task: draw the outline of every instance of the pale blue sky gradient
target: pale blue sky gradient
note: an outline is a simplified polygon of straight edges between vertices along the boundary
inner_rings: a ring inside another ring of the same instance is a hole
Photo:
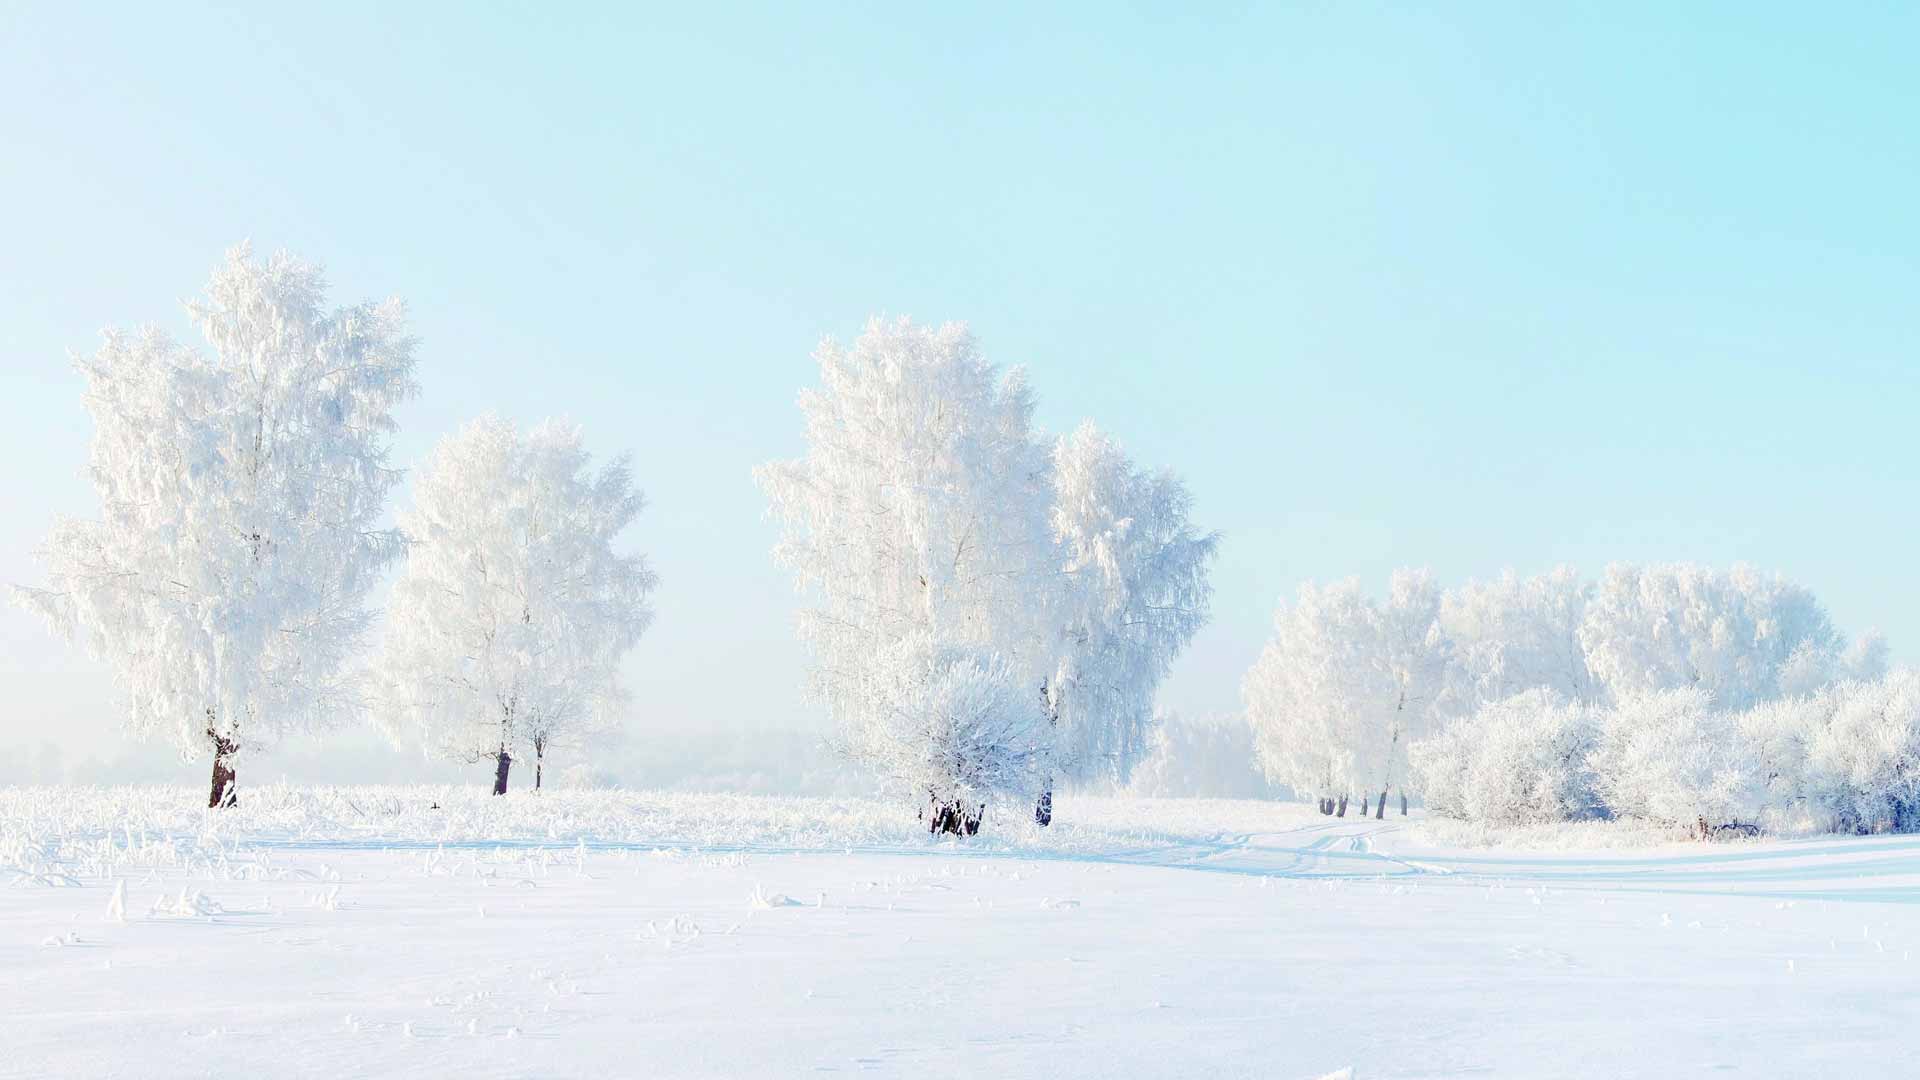
[[[601,452],[630,450],[653,504],[629,536],[660,569],[659,619],[630,666],[641,742],[683,727],[817,726],[796,692],[803,661],[751,466],[799,450],[796,393],[821,335],[852,336],[871,312],[969,321],[993,359],[1027,366],[1050,429],[1093,417],[1141,459],[1185,474],[1202,524],[1224,530],[1215,620],[1178,667],[1163,700],[1186,711],[1230,710],[1278,599],[1302,582],[1425,563],[1445,580],[1613,560],[1750,561],[1805,582],[1848,630],[1884,629],[1901,661],[1920,660],[1914,467],[1920,460],[1920,67],[1920,10],[1908,5],[1446,5],[1425,14],[1354,4],[1182,7],[911,5],[470,10],[478,5],[307,5],[284,11],[11,4],[0,10],[0,447],[5,461],[0,580],[34,580],[31,554],[55,512],[90,512],[81,465],[87,427],[65,351],[92,349],[102,325],[156,322],[188,335],[180,308],[236,239],[326,263],[340,302],[398,293],[412,304],[424,394],[402,412],[401,462],[487,408],[524,421],[570,413]],[[99,670],[11,608],[0,616],[7,742],[51,739],[72,755],[121,750]]]

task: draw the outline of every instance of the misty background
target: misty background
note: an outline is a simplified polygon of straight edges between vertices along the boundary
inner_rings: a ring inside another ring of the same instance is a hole
[[[800,694],[805,659],[752,466],[801,450],[795,393],[815,375],[808,355],[823,335],[850,339],[877,312],[970,323],[991,359],[1027,368],[1049,431],[1093,417],[1143,463],[1173,466],[1195,493],[1195,524],[1223,531],[1213,617],[1163,687],[1162,704],[1191,718],[1230,715],[1278,601],[1303,582],[1424,564],[1444,581],[1620,560],[1758,564],[1811,587],[1846,632],[1884,631],[1897,664],[1920,660],[1920,596],[1912,565],[1920,232],[1916,11],[1716,5],[1608,9],[1604,26],[1579,13],[1487,4],[1423,13],[1312,5],[1199,13],[1169,8],[671,10],[522,13],[351,4],[283,11],[8,4],[0,19],[0,457],[0,582],[39,581],[33,554],[56,514],[92,514],[80,380],[65,358],[94,348],[101,327],[155,324],[195,341],[183,309],[233,242],[291,250],[328,267],[335,305],[395,294],[410,302],[422,394],[401,408],[393,462],[404,466],[476,413],[577,419],[597,455],[630,452],[650,505],[624,539],[660,571],[656,621],[627,665],[633,704],[618,745],[576,764],[579,782],[797,792],[859,787],[828,750],[825,717]],[[20,610],[0,608],[0,782],[203,781],[207,763],[123,738],[108,673]],[[483,780],[488,767],[440,762],[351,728],[243,760],[242,781]]]

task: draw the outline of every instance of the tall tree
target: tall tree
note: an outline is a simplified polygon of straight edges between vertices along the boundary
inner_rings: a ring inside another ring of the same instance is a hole
[[[1408,746],[1430,728],[1443,692],[1449,647],[1439,624],[1439,595],[1425,571],[1400,571],[1394,575],[1385,604],[1373,602],[1353,579],[1324,587],[1303,584],[1296,603],[1277,612],[1274,636],[1243,681],[1243,699],[1262,765],[1269,777],[1300,792],[1315,791],[1324,811],[1343,813],[1350,794],[1368,795],[1378,785],[1382,817],[1388,793],[1405,787]]]
[[[399,473],[387,466],[392,407],[415,390],[413,348],[399,300],[327,311],[322,270],[284,253],[258,262],[244,245],[233,250],[190,313],[211,350],[179,346],[159,330],[108,331],[98,352],[75,361],[86,383],[83,401],[94,425],[88,470],[101,504],[98,519],[58,521],[43,551],[50,583],[14,591],[16,598],[111,667],[127,699],[129,728],[138,735],[166,734],[184,756],[212,755],[211,807],[236,802],[236,758],[292,731],[316,727],[354,704],[345,666],[371,621],[363,602],[379,571],[402,550],[398,532],[374,527]]]
[[[1491,582],[1474,582],[1447,592],[1442,601],[1441,622],[1453,646],[1452,709],[1462,714],[1525,691],[1545,688],[1567,702],[1591,703],[1605,699],[1606,690],[1589,670],[1580,635],[1594,587],[1571,568],[1565,566],[1524,579],[1509,571]]]
[[[1721,709],[1740,709],[1787,692],[1806,693],[1847,672],[1852,656],[1817,599],[1807,589],[1743,565],[1724,571],[1688,564],[1640,566],[1617,564],[1608,567],[1596,589],[1579,633],[1589,668],[1618,700],[1673,689],[1700,689]],[[1870,667],[1881,654],[1869,648],[1859,659]]]
[[[506,794],[513,753],[524,745],[534,750],[537,788],[547,753],[557,745],[589,739],[610,725],[622,696],[617,666],[652,621],[647,599],[657,581],[642,556],[617,554],[612,544],[644,506],[624,457],[594,471],[577,426],[548,422],[523,435],[507,422],[489,415],[440,442],[416,477],[414,507],[400,519],[409,541],[406,564],[394,592],[381,668],[393,722],[415,726],[426,744],[458,759],[493,761],[496,794]]]
[[[1047,604],[1035,585],[1038,559],[1048,551],[1045,511],[1049,463],[1031,431],[1032,401],[1020,371],[1001,378],[963,327],[872,321],[850,350],[828,340],[816,352],[821,384],[800,394],[806,439],[805,457],[763,466],[756,474],[785,530],[774,554],[815,603],[800,613],[800,633],[815,655],[810,680],[843,732],[847,749],[920,801],[935,828],[957,832],[977,828],[980,809],[995,794],[1038,794],[1049,738],[1037,674],[1025,693],[1005,693],[996,687],[1038,673]]]
[[[1113,439],[1086,422],[1056,443],[1052,457],[1051,523],[1058,571],[1050,580],[1056,591],[1052,667],[1045,677],[1046,701],[1056,728],[1056,765],[1071,780],[1125,783],[1132,768],[1151,748],[1156,690],[1175,660],[1209,617],[1211,590],[1206,573],[1219,545],[1217,535],[1197,533],[1189,521],[1191,495],[1171,471],[1145,472],[1137,468]],[[1043,825],[1051,819],[1050,793],[1044,793],[1035,817]]]
[[[818,604],[801,612],[801,632],[814,651],[813,685],[843,729],[847,748],[925,804],[936,828],[970,832],[993,795],[1037,796],[1037,820],[1049,821],[1054,777],[1123,779],[1148,748],[1155,690],[1175,657],[1206,619],[1210,592],[1205,575],[1217,541],[1189,525],[1190,495],[1174,475],[1139,471],[1114,441],[1088,425],[1048,448],[1031,427],[1032,401],[1019,370],[1002,379],[961,326],[930,328],[875,320],[849,350],[828,341],[816,354],[821,386],[801,392],[808,453],[796,461],[770,463],[757,473],[785,530],[775,553]]]

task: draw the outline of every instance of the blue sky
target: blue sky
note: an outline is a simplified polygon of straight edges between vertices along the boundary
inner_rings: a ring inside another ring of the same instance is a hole
[[[1910,59],[1920,14],[1904,5],[1448,5],[1426,14],[1353,4],[1181,7],[904,5],[473,11],[457,5],[307,5],[287,12],[11,5],[0,15],[0,449],[7,461],[0,580],[34,580],[31,553],[55,512],[86,513],[85,422],[66,351],[91,349],[103,325],[158,323],[188,334],[181,308],[234,240],[293,250],[328,265],[339,302],[399,293],[412,304],[424,393],[403,411],[402,462],[475,413],[573,416],[601,452],[630,450],[653,505],[630,535],[661,571],[660,618],[630,665],[640,742],[687,727],[807,726],[789,584],[765,557],[772,535],[750,467],[798,451],[797,392],[821,335],[852,336],[872,312],[968,321],[999,363],[1026,365],[1050,429],[1093,417],[1141,459],[1185,474],[1202,524],[1224,531],[1215,621],[1175,672],[1164,701],[1187,711],[1230,710],[1278,599],[1304,581],[1428,564],[1444,579],[1616,560],[1753,561],[1810,585],[1846,629],[1882,628],[1902,661],[1920,660],[1913,555],[1920,326],[1920,77]],[[77,754],[120,750],[99,670],[11,609],[0,615],[8,731]]]

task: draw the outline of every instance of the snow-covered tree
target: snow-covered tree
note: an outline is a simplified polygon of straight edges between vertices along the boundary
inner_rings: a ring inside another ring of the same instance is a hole
[[[1671,689],[1697,688],[1709,694],[1718,708],[1736,710],[1789,692],[1806,693],[1846,669],[1847,647],[1817,600],[1804,588],[1740,565],[1727,572],[1686,564],[1646,566],[1610,565],[1594,592],[1579,634],[1590,671],[1619,699]]]
[[[501,418],[479,418],[438,445],[416,477],[414,507],[400,519],[409,541],[405,567],[393,595],[381,672],[389,707],[388,724],[416,729],[425,744],[458,759],[495,763],[495,794],[505,794],[513,754],[523,746],[534,752],[537,789],[545,757],[556,745],[587,741],[614,722],[622,699],[617,666],[652,621],[648,598],[657,580],[642,556],[616,553],[613,542],[643,508],[624,457],[595,470],[576,426],[549,422],[523,434]]]
[[[922,784],[935,822],[955,832],[977,827],[981,795],[1037,796],[1046,766],[1012,770],[962,758],[998,739],[1026,737],[1038,756],[1048,754],[1040,672],[1050,596],[1041,582],[1051,545],[1046,523],[1050,463],[1031,429],[1032,401],[1020,371],[1001,379],[964,328],[873,320],[850,350],[828,340],[817,351],[820,387],[801,391],[806,456],[756,470],[784,531],[774,555],[817,603],[800,612],[800,633],[815,655],[810,681],[844,733],[847,750],[902,785]],[[1028,678],[1029,723],[969,706],[942,717],[902,717],[903,707],[951,692],[978,705],[985,680]],[[926,750],[893,737],[905,722],[961,727],[934,737],[963,757],[933,755],[951,766],[945,777],[928,775]],[[995,742],[989,756],[1025,751]]]
[[[1546,689],[1571,702],[1601,701],[1605,693],[1590,673],[1580,635],[1593,587],[1568,566],[1525,579],[1509,571],[1492,582],[1473,582],[1445,593],[1440,620],[1453,648],[1453,708],[1462,711],[1504,700],[1527,690]]]
[[[1188,525],[1189,496],[1176,478],[1139,471],[1111,440],[1088,426],[1049,450],[1031,427],[1032,401],[1020,371],[1001,378],[964,329],[874,320],[849,350],[828,341],[816,352],[821,384],[800,394],[808,448],[801,459],[769,464],[756,473],[785,529],[775,554],[815,603],[801,612],[800,630],[815,657],[811,683],[843,730],[846,749],[930,804],[934,826],[956,832],[977,829],[979,808],[995,794],[1039,798],[1038,817],[1047,820],[1051,777],[1123,776],[1145,750],[1154,689],[1207,613],[1205,569],[1216,542]],[[1018,707],[985,690],[1005,678],[1025,689]],[[903,702],[941,715],[902,713]]]
[[[1395,573],[1386,603],[1374,603],[1353,579],[1324,587],[1303,585],[1295,604],[1276,613],[1274,636],[1242,683],[1243,702],[1267,776],[1301,793],[1316,792],[1323,810],[1344,813],[1347,797],[1381,789],[1381,815],[1388,792],[1404,787],[1407,748],[1430,728],[1444,689],[1448,647],[1439,622],[1439,595],[1429,575],[1419,570]]]
[[[14,595],[109,666],[127,699],[129,726],[136,735],[166,735],[184,755],[212,754],[211,806],[234,803],[236,755],[265,748],[283,734],[320,725],[355,704],[347,665],[371,620],[363,601],[381,569],[402,550],[398,533],[376,527],[386,495],[399,477],[387,464],[393,406],[414,391],[412,346],[398,300],[328,311],[321,269],[282,253],[260,262],[242,245],[213,276],[204,299],[188,307],[210,349],[183,347],[156,329],[108,332],[100,350],[75,362],[87,382],[83,400],[95,426],[88,469],[102,506],[98,519],[59,521],[43,552],[51,582]]]
[[[1355,578],[1322,587],[1304,582],[1292,606],[1282,605],[1275,615],[1274,634],[1242,682],[1243,706],[1253,733],[1259,762],[1268,778],[1302,795],[1312,792],[1322,811],[1328,813],[1336,798],[1342,803],[1361,783],[1357,778],[1361,720],[1346,702],[1367,696],[1370,667],[1367,657],[1373,622],[1371,609]]]
[[[1451,648],[1440,622],[1440,591],[1426,570],[1400,570],[1393,575],[1386,603],[1380,606],[1375,661],[1382,670],[1389,696],[1370,703],[1374,716],[1368,721],[1370,778],[1380,789],[1375,817],[1384,817],[1389,790],[1399,788],[1403,815],[1406,810],[1407,756],[1411,743],[1425,736],[1439,718]]]
[[[1052,581],[1057,591],[1052,668],[1044,680],[1048,708],[1057,725],[1055,763],[1071,780],[1125,783],[1132,768],[1148,751],[1157,688],[1178,655],[1208,619],[1211,591],[1206,574],[1217,547],[1217,536],[1199,534],[1189,522],[1191,498],[1182,482],[1170,472],[1141,472],[1113,440],[1088,423],[1056,444],[1053,454],[1051,522],[1060,573]],[[1050,798],[1044,794],[1037,816],[1042,825],[1050,820]]]

